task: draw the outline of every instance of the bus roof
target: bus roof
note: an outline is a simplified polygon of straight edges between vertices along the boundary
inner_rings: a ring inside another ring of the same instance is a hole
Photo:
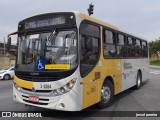
[[[135,37],[143,40],[147,40],[147,39],[133,34],[126,31],[120,28],[110,24],[97,19],[88,15],[87,14],[76,11],[74,11],[75,14],[79,14],[79,17],[85,19],[99,24],[103,26],[105,26],[112,29],[116,30],[120,32],[125,33],[127,34]]]
[[[133,34],[126,31],[120,28],[110,24],[106,22],[104,22],[100,20],[90,16],[84,13],[77,11],[67,11],[63,12],[65,11],[57,12],[58,11],[55,12],[42,14],[36,15],[28,18],[21,21],[20,22],[24,21],[31,18],[43,15],[51,14],[56,13],[56,14],[61,13],[74,13],[75,15],[80,17],[80,18],[88,20],[94,22],[103,26],[105,26],[112,29],[116,30],[120,32],[125,33],[129,35],[143,40],[147,40],[147,39]]]

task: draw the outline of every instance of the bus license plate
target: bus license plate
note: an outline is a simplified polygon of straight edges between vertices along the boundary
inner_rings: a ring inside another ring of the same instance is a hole
[[[50,84],[40,84],[40,89],[47,90],[52,90],[52,85]]]
[[[33,102],[39,102],[39,97],[35,96],[29,96],[29,100]]]

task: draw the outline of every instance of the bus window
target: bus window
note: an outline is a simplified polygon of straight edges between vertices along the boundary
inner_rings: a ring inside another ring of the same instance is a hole
[[[108,30],[105,30],[105,37],[104,42],[110,44],[115,44],[116,42],[114,33]]]
[[[46,64],[68,64],[70,65],[70,69],[72,69],[76,67],[77,65],[77,51],[76,38],[75,40],[76,36],[76,32],[71,30],[69,31],[61,31],[57,32],[57,36],[52,38],[51,36],[50,39],[47,39],[46,52]]]
[[[141,45],[140,40],[136,39],[135,44],[135,48],[139,48],[137,49],[141,48]]]
[[[89,72],[94,67],[97,62],[99,53],[99,40],[96,38],[92,37],[82,36],[81,39],[81,57],[80,55],[81,63],[81,72],[82,76],[83,76]]]
[[[136,39],[135,42],[135,57],[142,57],[141,42],[139,39]]]
[[[142,49],[147,49],[147,42],[144,42],[143,40],[142,45]]]
[[[104,42],[103,46],[104,48],[103,55],[104,53],[104,58],[109,58],[116,57],[116,44],[115,35],[112,31],[106,30],[105,29],[104,35],[105,33],[104,38]]]
[[[132,37],[128,37],[127,40],[127,44],[128,48],[127,46],[128,52],[128,57],[134,57],[135,52],[134,45],[134,39]]]
[[[125,44],[125,36],[121,34],[118,34],[117,47],[117,57],[127,57],[127,52]]]
[[[144,58],[148,57],[147,42],[143,41],[142,43],[142,47],[143,57],[146,57]]]
[[[118,45],[125,45],[125,39],[124,35],[120,34],[118,34],[118,40],[117,41]]]

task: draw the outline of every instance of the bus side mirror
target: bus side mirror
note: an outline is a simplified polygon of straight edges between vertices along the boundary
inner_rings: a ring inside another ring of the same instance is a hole
[[[10,51],[11,45],[11,37],[8,37],[7,48],[8,51]]]

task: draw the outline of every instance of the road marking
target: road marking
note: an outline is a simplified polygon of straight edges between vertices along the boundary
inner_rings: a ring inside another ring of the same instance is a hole
[[[153,72],[149,72],[152,74],[160,74],[160,71],[151,71]]]

